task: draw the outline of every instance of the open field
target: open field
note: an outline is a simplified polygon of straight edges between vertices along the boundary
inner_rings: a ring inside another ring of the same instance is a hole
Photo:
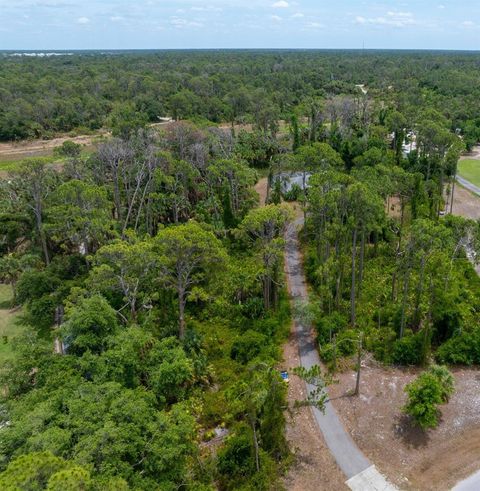
[[[72,141],[83,146],[87,150],[93,149],[94,145],[104,137],[108,135],[104,130],[95,134],[90,135],[70,136],[66,135],[48,140],[29,140],[18,142],[6,142],[0,143],[0,162],[9,162],[21,160],[30,157],[51,156],[55,148],[60,146],[66,141]]]
[[[12,356],[12,352],[11,343],[12,339],[23,331],[22,326],[18,324],[17,320],[18,320],[20,314],[20,310],[11,310],[10,306],[11,304],[12,292],[10,286],[2,284],[0,284],[0,363],[8,359]]]
[[[462,159],[458,165],[458,174],[465,179],[469,181],[476,186],[480,186],[480,160],[476,159]]]

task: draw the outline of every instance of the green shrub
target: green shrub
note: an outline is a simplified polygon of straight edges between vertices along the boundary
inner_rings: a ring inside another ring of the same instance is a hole
[[[333,361],[334,355],[334,351],[333,344],[329,343],[322,345],[320,351],[320,356],[322,360],[326,363],[330,363]]]
[[[445,367],[434,365],[420,375],[405,387],[408,398],[407,402],[403,409],[405,413],[411,416],[414,420],[422,429],[435,428],[438,424],[439,411],[438,406],[443,403],[446,403],[454,392],[454,379],[452,375]]]
[[[382,328],[380,329],[375,329],[370,332],[366,340],[367,347],[374,355],[376,360],[386,363],[392,363],[392,350],[397,337],[395,331],[391,328]]]
[[[439,381],[441,385],[442,391],[441,397],[443,402],[448,402],[451,396],[454,392],[454,377],[445,366],[437,365],[432,365],[428,370],[428,372],[436,377]]]
[[[294,201],[299,201],[301,197],[302,198],[303,198],[303,194],[302,189],[298,184],[294,183],[290,188],[290,190],[283,193],[283,197],[285,201],[291,202]]]
[[[358,345],[358,333],[353,330],[349,329],[344,331],[343,331],[337,336],[336,343],[336,347],[333,342],[320,345],[320,356],[323,361],[328,364],[332,363],[334,359],[336,349],[336,357],[338,358],[347,356],[351,356],[357,351]]]
[[[332,314],[325,316],[321,317],[316,323],[317,335],[317,340],[320,345],[330,342],[333,335],[338,333],[347,327],[348,323],[346,316],[338,312],[333,312]]]
[[[393,363],[401,365],[419,365],[423,360],[423,340],[421,334],[417,334],[404,337],[394,342],[392,353],[392,359]]]
[[[257,297],[253,297],[246,300],[242,305],[241,311],[243,315],[249,319],[258,319],[262,317],[265,313],[264,302],[262,298]]]
[[[255,456],[251,431],[248,427],[242,426],[235,435],[231,436],[227,441],[224,447],[218,452],[217,469],[220,475],[221,488],[228,491],[232,490],[239,491],[265,491],[278,488],[276,484],[278,473],[278,467],[274,460],[264,451],[260,448],[259,455],[259,472],[256,471]]]
[[[243,364],[246,364],[253,359],[258,356],[267,343],[267,339],[264,335],[252,330],[248,330],[239,338],[233,343],[230,354],[231,358]]]
[[[440,346],[435,355],[436,360],[441,363],[467,365],[480,364],[480,329],[478,329],[472,333],[463,333],[452,338],[451,338]]]
[[[347,329],[339,333],[337,337],[337,352],[342,356],[351,356],[357,351],[358,347],[358,339],[359,335],[356,331],[351,329]]]
[[[228,484],[229,481],[233,483],[236,481],[252,475],[255,471],[255,461],[252,443],[252,437],[246,428],[241,430],[238,434],[232,435],[227,441],[224,447],[219,451],[218,458],[217,468],[224,486],[228,489],[233,489]]]
[[[438,405],[442,403],[442,388],[440,382],[436,376],[430,373],[425,372],[405,387],[405,391],[408,397],[408,401],[404,407],[404,412],[412,417],[417,424],[423,429],[434,428],[438,425],[438,413],[439,415]]]

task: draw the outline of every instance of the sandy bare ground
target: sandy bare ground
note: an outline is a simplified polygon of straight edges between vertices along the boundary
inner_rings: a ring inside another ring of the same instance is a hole
[[[476,220],[480,219],[480,197],[477,196],[461,186],[457,184],[455,187],[454,201],[453,206],[453,214]]]
[[[480,371],[473,369],[453,369],[456,381],[456,392],[449,403],[441,407],[442,421],[436,430],[425,433],[412,425],[409,419],[403,415],[401,409],[406,400],[404,386],[415,377],[420,370],[403,370],[391,368],[382,368],[371,362],[363,369],[360,398],[347,396],[355,385],[355,374],[351,370],[337,376],[339,383],[331,387],[330,394],[343,422],[358,445],[365,453],[388,478],[402,489],[420,491],[440,491],[447,490],[458,481],[477,471],[480,463]]]
[[[469,152],[464,154],[460,159],[460,160],[473,159],[480,159],[480,145],[473,147],[473,149]]]
[[[89,135],[82,135],[74,136],[64,135],[48,140],[34,139],[36,140],[24,140],[17,142],[4,142],[0,143],[0,161],[20,160],[25,158],[32,157],[48,156],[52,155],[54,149],[60,146],[66,141],[71,141],[81,145],[89,150],[93,150],[98,143],[104,138],[108,138],[112,134],[108,131],[103,129]],[[157,129],[169,126],[175,122],[171,121],[168,122],[152,124],[151,127]]]
[[[255,186],[255,191],[258,193],[259,197],[260,206],[264,206],[265,205],[267,196],[268,178],[264,177],[266,178],[261,178]]]
[[[4,161],[15,160],[19,160],[30,157],[46,156],[51,155],[54,149],[60,146],[66,141],[72,141],[85,147],[91,148],[98,139],[102,137],[108,136],[107,131],[92,135],[83,135],[72,137],[68,136],[64,136],[48,140],[28,140],[17,142],[0,143],[0,160]]]

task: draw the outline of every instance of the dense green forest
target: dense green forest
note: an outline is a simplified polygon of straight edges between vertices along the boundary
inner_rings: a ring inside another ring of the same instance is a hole
[[[260,490],[281,489],[281,478],[291,458],[284,430],[289,407],[279,368],[292,321],[283,270],[283,235],[294,216],[291,200],[302,208],[305,267],[311,286],[311,312],[321,356],[332,370],[340,357],[353,356],[359,338],[365,349],[384,365],[480,364],[480,281],[472,264],[480,247],[479,223],[450,214],[460,153],[480,140],[479,55],[458,53],[236,52],[174,52],[77,55],[52,59],[0,58],[0,137],[6,140],[109,127],[113,133],[91,153],[68,141],[57,151],[62,163],[40,158],[27,159],[0,181],[0,279],[13,289],[12,307],[22,306],[23,335],[2,341],[11,344],[14,355],[1,366],[2,402],[0,406],[0,488],[5,489],[125,489]],[[261,176],[268,176],[267,204],[261,207],[254,187]],[[282,182],[293,171],[309,179],[308,189]],[[182,120],[161,128],[148,125],[166,114]],[[218,127],[219,122],[252,123],[247,127]],[[438,397],[447,400],[450,390]]]
[[[119,114],[130,113],[141,121],[158,122],[159,117],[170,116],[175,119],[198,118],[214,122],[250,122],[265,128],[279,119],[289,119],[293,112],[308,116],[316,115],[317,98],[331,100],[340,95],[358,95],[357,84],[365,84],[371,93],[379,96],[386,102],[394,102],[410,124],[414,124],[419,109],[433,107],[440,111],[448,118],[452,130],[461,130],[471,142],[479,137],[480,90],[479,59],[477,53],[350,51],[236,51],[171,51],[97,54],[93,52],[47,59],[10,57],[5,52],[0,59],[0,140],[51,136],[59,132],[95,130],[106,125]],[[330,112],[339,111],[338,104],[332,104]]]

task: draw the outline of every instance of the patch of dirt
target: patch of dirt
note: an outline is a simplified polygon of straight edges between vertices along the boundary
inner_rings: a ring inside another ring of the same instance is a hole
[[[464,154],[460,159],[460,160],[473,159],[480,159],[480,144],[479,146],[472,147],[474,148],[469,152]]]
[[[255,191],[257,192],[259,196],[260,206],[264,206],[266,202],[268,187],[268,179],[269,178],[265,177],[260,179],[254,187]]]
[[[457,183],[455,187],[453,207],[453,214],[477,220],[480,219],[480,197],[474,194]]]
[[[478,470],[480,450],[480,371],[472,369],[453,369],[456,382],[456,392],[448,404],[441,406],[442,417],[438,428],[432,431],[424,432],[413,425],[401,410],[406,400],[404,386],[418,374],[419,370],[406,370],[379,367],[371,361],[362,370],[361,393],[359,397],[348,396],[355,384],[355,372],[349,371],[337,376],[339,383],[330,387],[330,395],[342,421],[360,448],[390,480],[402,489],[420,491],[441,491],[450,489],[452,485]]]
[[[326,445],[314,418],[311,408],[303,407],[293,412],[287,419],[286,436],[294,456],[294,461],[284,481],[284,485],[288,491],[340,491],[349,489],[345,484],[345,477],[338,467]],[[291,373],[293,368],[300,365],[298,346],[292,332],[288,343],[284,347],[284,365],[289,371],[289,381],[288,397],[289,405],[293,406],[295,401],[305,399],[307,395],[306,387],[303,381]]]
[[[401,215],[401,203],[399,197],[395,196],[390,196],[387,200],[385,204],[386,208],[386,212],[390,217],[400,219]]]
[[[90,148],[99,137],[108,136],[107,131],[92,135],[84,135],[72,137],[64,136],[48,140],[27,140],[19,142],[14,142],[0,143],[0,160],[6,161],[11,160],[20,160],[25,158],[51,155],[54,149],[60,146],[66,141],[72,141],[83,146]]]

